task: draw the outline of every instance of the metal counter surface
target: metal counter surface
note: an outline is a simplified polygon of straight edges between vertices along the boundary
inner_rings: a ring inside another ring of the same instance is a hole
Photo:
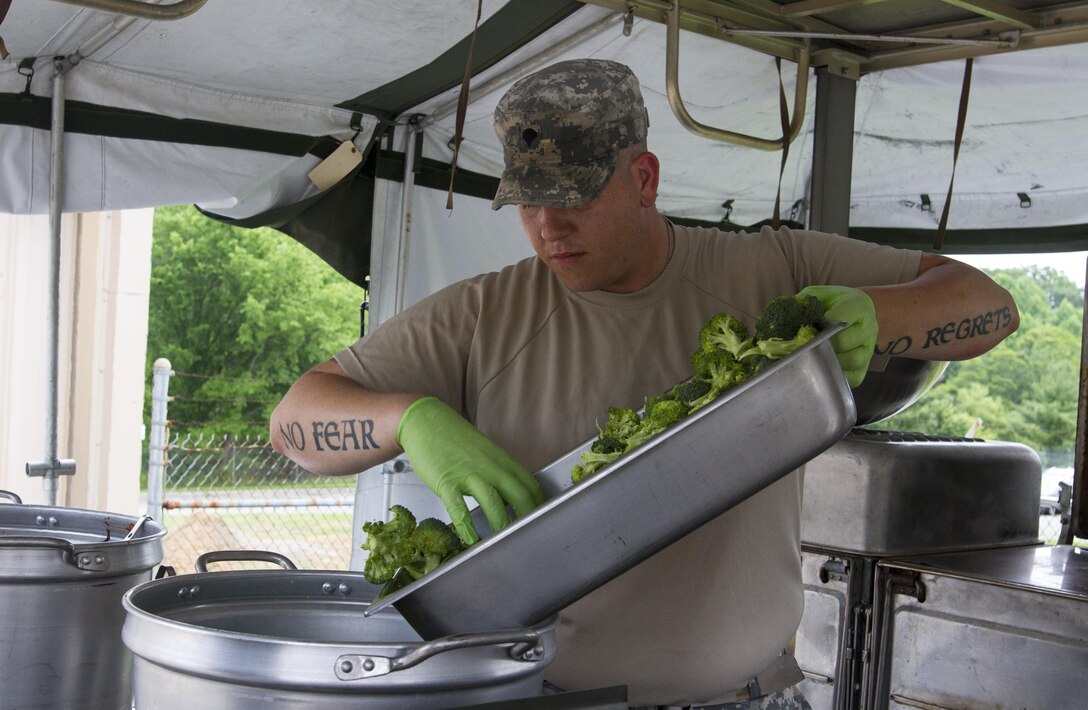
[[[939,554],[885,561],[884,565],[909,570],[1047,593],[1069,596],[1088,600],[1088,549],[1066,545],[1052,546],[1034,546]]]

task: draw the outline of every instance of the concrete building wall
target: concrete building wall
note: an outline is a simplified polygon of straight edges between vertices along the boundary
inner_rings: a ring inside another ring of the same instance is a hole
[[[57,457],[76,460],[76,475],[60,477],[56,504],[132,515],[139,514],[143,396],[150,374],[145,372],[145,364],[150,271],[152,210],[65,215],[62,220],[60,284]],[[42,479],[26,477],[26,462],[43,460],[47,453],[49,314],[48,274],[50,233],[47,216],[0,216],[0,488],[15,492],[28,504],[46,504]]]

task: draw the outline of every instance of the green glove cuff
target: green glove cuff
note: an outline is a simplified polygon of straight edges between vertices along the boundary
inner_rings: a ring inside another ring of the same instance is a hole
[[[429,396],[418,399],[406,408],[398,425],[396,438],[398,446],[405,449],[402,439],[405,431],[406,425],[415,415],[421,413],[424,418],[432,418],[427,416],[427,410],[434,409],[436,405],[440,407],[447,407],[444,403],[436,397]]]

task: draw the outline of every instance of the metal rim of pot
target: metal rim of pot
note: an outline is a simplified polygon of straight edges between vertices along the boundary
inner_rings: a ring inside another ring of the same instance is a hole
[[[151,570],[163,557],[161,540],[166,534],[165,528],[147,515],[129,516],[88,509],[23,504],[21,498],[13,492],[0,490],[0,497],[11,502],[0,506],[0,548],[4,553],[0,558],[0,581],[60,581],[84,578],[88,575],[107,577],[122,576]]]
[[[170,670],[225,682],[288,689],[303,687],[334,692],[360,692],[370,687],[379,692],[474,686],[542,672],[557,653],[554,632],[559,620],[553,617],[530,628],[502,629],[488,632],[453,635],[425,642],[400,640],[356,642],[329,641],[268,635],[217,628],[216,609],[242,616],[248,604],[255,614],[290,614],[292,605],[303,613],[314,613],[315,605],[367,624],[363,612],[372,600],[374,590],[359,573],[336,570],[297,570],[287,558],[272,552],[249,550],[204,552],[196,562],[197,573],[156,579],[129,590],[121,600],[127,616],[122,632],[124,642],[135,655]],[[258,560],[278,565],[284,569],[206,572],[208,561]],[[377,615],[408,624],[391,608]]]

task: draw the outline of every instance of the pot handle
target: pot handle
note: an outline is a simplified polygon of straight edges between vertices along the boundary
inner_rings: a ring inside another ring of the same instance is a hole
[[[426,642],[401,656],[391,657],[371,655],[343,654],[335,662],[335,673],[340,680],[350,681],[384,675],[414,666],[438,654],[461,648],[511,643],[510,656],[516,660],[535,662],[544,656],[544,648],[539,644],[540,634],[530,629],[512,629],[489,632],[452,635]]]
[[[196,573],[208,573],[207,563],[230,561],[257,561],[277,564],[287,570],[296,570],[297,566],[288,558],[283,555],[274,552],[259,550],[223,550],[203,553],[196,560],[194,565]]]
[[[61,553],[61,558],[64,563],[85,571],[99,572],[108,570],[110,566],[110,558],[107,552],[103,550],[76,548],[74,544],[65,539],[50,537],[28,537],[14,536],[9,538],[0,536],[0,549],[7,547],[25,548],[38,548],[55,550]]]
[[[63,561],[78,568],[96,570],[108,567],[107,558],[100,552],[90,552],[96,557],[91,557],[86,553],[81,554],[77,552],[73,544],[66,539],[51,537],[30,537],[15,536],[11,537],[0,537],[0,549],[7,547],[52,549],[60,552]]]
[[[16,493],[9,491],[0,489],[0,498],[5,498],[9,500],[15,504],[22,504],[22,499]]]

